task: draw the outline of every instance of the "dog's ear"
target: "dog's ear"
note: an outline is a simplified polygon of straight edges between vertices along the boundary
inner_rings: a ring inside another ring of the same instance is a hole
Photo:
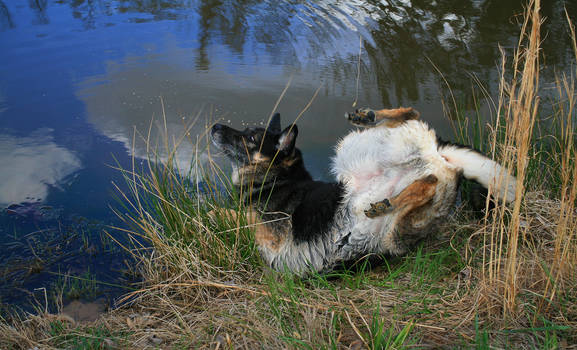
[[[283,130],[278,140],[277,148],[278,150],[287,154],[292,152],[295,146],[296,140],[298,133],[298,129],[296,124],[289,126]]]
[[[275,113],[272,117],[267,127],[267,131],[272,133],[274,134],[278,134],[281,132],[281,128],[280,113]]]

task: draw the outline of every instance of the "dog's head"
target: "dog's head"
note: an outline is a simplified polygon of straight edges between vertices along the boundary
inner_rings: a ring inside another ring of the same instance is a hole
[[[211,139],[215,146],[224,152],[233,163],[233,182],[240,184],[239,176],[248,175],[253,175],[251,181],[255,180],[254,175],[263,177],[265,173],[276,174],[291,167],[297,162],[302,161],[300,153],[295,146],[298,129],[296,125],[291,125],[281,131],[280,114],[276,113],[272,118],[267,128],[248,127],[243,132],[221,124],[215,124],[211,130]]]

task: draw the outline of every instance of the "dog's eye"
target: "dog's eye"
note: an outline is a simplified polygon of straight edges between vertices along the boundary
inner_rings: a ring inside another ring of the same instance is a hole
[[[249,135],[249,141],[253,143],[256,143],[256,141],[255,137],[251,135],[250,137]]]

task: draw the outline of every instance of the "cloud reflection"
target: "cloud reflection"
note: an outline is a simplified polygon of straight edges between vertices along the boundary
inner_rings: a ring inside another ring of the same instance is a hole
[[[318,152],[317,174],[326,174],[332,146],[350,127],[343,117],[344,111],[350,110],[355,91],[354,79],[357,72],[353,69],[343,69],[339,77],[326,74],[321,83],[321,73],[313,68],[296,70],[290,67],[262,63],[258,66],[245,65],[241,62],[228,62],[223,58],[232,57],[225,46],[213,46],[214,50],[221,51],[223,59],[214,58],[210,69],[206,71],[191,70],[184,62],[190,62],[195,55],[188,50],[170,49],[163,59],[170,56],[170,62],[162,62],[152,55],[148,56],[127,58],[109,65],[105,74],[92,77],[78,84],[77,95],[84,103],[88,119],[98,130],[111,139],[122,142],[130,153],[140,158],[145,158],[147,152],[145,143],[137,139],[134,147],[132,142],[135,128],[146,137],[153,118],[151,144],[163,145],[165,114],[168,139],[178,138],[191,123],[196,120],[180,148],[183,153],[178,155],[180,170],[187,170],[196,152],[196,142],[200,143],[199,148],[202,152],[207,143],[202,139],[212,122],[226,123],[236,128],[265,125],[276,101],[293,75],[292,83],[277,110],[281,113],[284,126],[292,123],[321,85],[321,90],[311,107],[299,120],[299,147]],[[362,105],[378,105],[380,100],[375,85],[362,94]],[[162,109],[161,98],[164,104],[164,114]],[[145,66],[136,62],[146,62]],[[205,160],[206,152],[202,153]]]
[[[81,163],[77,156],[70,151],[54,143],[49,129],[40,129],[26,137],[18,137],[6,134],[0,134],[0,163],[2,167],[0,171],[0,207],[32,201],[45,200],[51,187],[59,185],[63,179],[81,168]]]

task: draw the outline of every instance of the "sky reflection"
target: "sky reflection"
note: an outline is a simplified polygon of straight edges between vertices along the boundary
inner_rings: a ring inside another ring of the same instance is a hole
[[[44,201],[48,195],[49,189],[57,187],[69,176],[81,168],[81,162],[71,151],[57,145],[53,140],[50,129],[40,129],[25,137],[18,137],[0,133],[0,162],[3,166],[0,172],[0,208],[12,204],[28,202]]]

